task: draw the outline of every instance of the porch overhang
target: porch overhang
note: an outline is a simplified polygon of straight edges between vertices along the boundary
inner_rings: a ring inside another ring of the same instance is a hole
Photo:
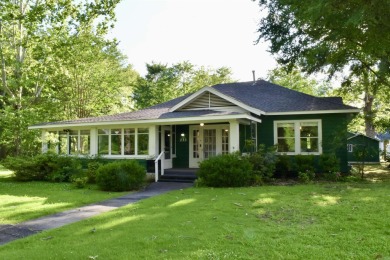
[[[206,123],[217,123],[233,121],[246,122],[251,121],[261,123],[261,119],[246,113],[242,114],[232,113],[233,114],[213,115],[205,115],[189,117],[178,117],[166,118],[148,119],[134,120],[112,121],[86,122],[74,123],[63,123],[59,122],[54,124],[34,125],[27,128],[29,129],[39,129],[54,130],[70,128],[79,128],[94,127],[111,126],[134,125],[178,125]]]

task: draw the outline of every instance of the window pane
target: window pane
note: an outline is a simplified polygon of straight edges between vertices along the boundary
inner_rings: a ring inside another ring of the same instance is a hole
[[[318,148],[319,147],[318,142],[318,138],[301,138],[301,152],[317,152],[319,151]]]
[[[78,152],[78,136],[76,135],[70,135],[69,138],[69,148],[70,154],[77,154]]]
[[[141,134],[141,133],[144,134],[148,134],[149,130],[148,128],[138,128],[138,133]]]
[[[317,124],[313,125],[314,123],[311,123],[312,125],[304,125],[304,123],[301,123],[300,130],[300,136],[303,137],[318,137],[318,126]]]
[[[68,154],[67,147],[67,133],[65,132],[59,132],[59,154]]]
[[[120,155],[121,153],[121,135],[111,135],[111,155]]]
[[[121,129],[111,129],[111,134],[114,135],[120,135],[121,133]]]
[[[147,134],[138,134],[138,149],[137,154],[140,155],[144,155],[148,154],[148,145],[149,135]]]
[[[135,134],[135,129],[133,128],[126,128],[125,130],[124,128],[124,133],[125,135],[130,134]]]
[[[283,138],[289,137],[293,137],[295,136],[294,129],[294,123],[278,123],[277,126],[277,136],[280,137],[285,137]]]
[[[108,135],[109,133],[109,129],[98,129],[98,134],[103,134]]]
[[[124,154],[127,155],[134,155],[135,153],[135,135],[126,135],[125,133],[124,140]],[[126,130],[125,131],[126,133]]]
[[[98,154],[107,155],[108,153],[109,146],[108,144],[109,142],[108,135],[99,135],[98,138]]]
[[[80,154],[89,154],[90,152],[90,136],[88,135],[80,135]]]
[[[295,152],[295,139],[293,138],[279,138],[278,141],[278,147],[277,151],[280,152]]]

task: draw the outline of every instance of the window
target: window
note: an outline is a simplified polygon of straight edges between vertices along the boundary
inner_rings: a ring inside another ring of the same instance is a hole
[[[274,121],[275,143],[277,146],[277,150],[279,153],[294,154],[322,154],[321,141],[321,120],[295,120],[293,121]]]
[[[112,129],[98,129],[98,153],[102,155],[145,155],[149,154],[149,128],[114,128]]]
[[[65,131],[53,132],[49,132],[50,135],[56,135],[56,141],[49,141],[48,146],[49,151],[55,151],[61,154],[66,154],[66,155],[70,154],[74,155],[81,154],[90,154],[90,130],[63,130]]]
[[[149,132],[148,128],[138,128],[137,139],[138,139],[137,142],[138,145],[137,152],[138,155],[147,155],[148,153],[148,146],[149,136]]]
[[[347,151],[351,153],[352,151],[353,153],[353,144],[347,144]]]
[[[228,154],[229,152],[229,130],[228,128],[224,128],[220,131],[222,131],[222,154]]]
[[[124,129],[124,155],[135,155],[135,129],[133,128],[128,128]]]

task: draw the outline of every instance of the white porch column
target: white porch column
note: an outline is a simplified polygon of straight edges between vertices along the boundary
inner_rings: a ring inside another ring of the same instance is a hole
[[[92,155],[93,156],[98,154],[98,133],[97,128],[92,128],[90,131],[90,155]]]
[[[230,121],[229,124],[230,124],[229,135],[229,151],[230,153],[234,152],[239,151],[239,125],[238,121]]]
[[[158,134],[158,126],[150,126],[149,129],[149,155],[154,155],[156,158],[159,154],[158,153],[158,143],[159,139]]]
[[[42,142],[42,153],[46,153],[48,150],[47,135],[47,130],[42,130],[42,136],[41,134]]]

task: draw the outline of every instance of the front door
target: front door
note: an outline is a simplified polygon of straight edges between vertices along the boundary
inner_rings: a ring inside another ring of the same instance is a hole
[[[190,136],[189,167],[192,168],[198,168],[200,162],[218,154],[223,154],[229,152],[229,125],[208,125],[206,126],[190,126]]]
[[[161,149],[163,149],[165,153],[164,154],[164,169],[168,169],[172,168],[172,134],[171,127],[169,126],[162,126],[161,129]]]

